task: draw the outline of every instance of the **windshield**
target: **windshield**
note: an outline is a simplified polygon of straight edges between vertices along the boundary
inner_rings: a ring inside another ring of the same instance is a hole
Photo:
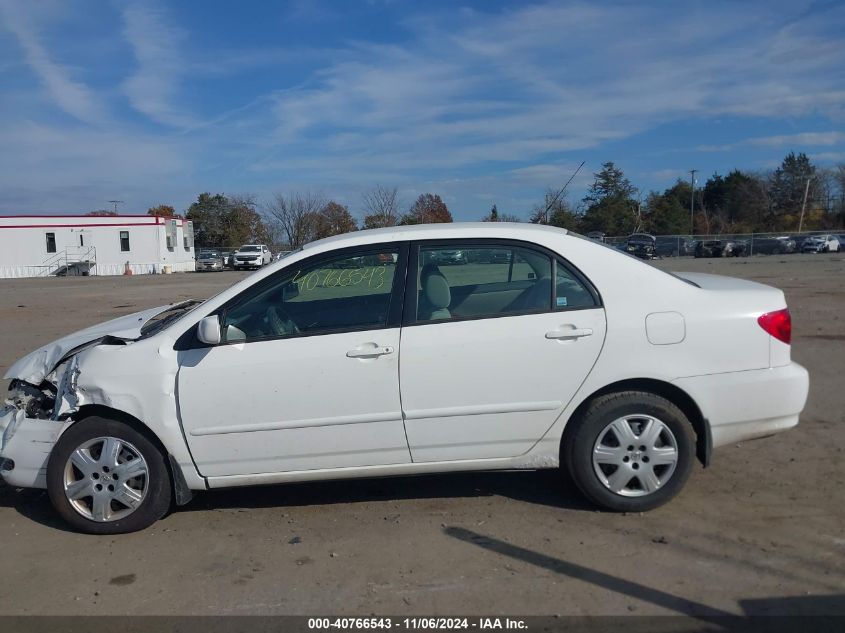
[[[241,252],[260,252],[261,248],[259,246],[249,245],[245,245],[247,246],[242,246],[240,249]]]
[[[160,313],[145,323],[140,330],[142,339],[153,335],[161,331],[203,302],[199,300],[190,300],[172,307]]]

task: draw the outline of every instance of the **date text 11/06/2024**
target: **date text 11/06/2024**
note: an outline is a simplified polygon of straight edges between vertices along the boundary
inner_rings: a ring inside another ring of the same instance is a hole
[[[485,617],[465,618],[423,617],[401,618],[375,617],[361,618],[308,618],[308,630],[329,630],[334,629],[345,630],[388,629],[423,630],[524,630],[528,627],[524,620],[516,618]]]

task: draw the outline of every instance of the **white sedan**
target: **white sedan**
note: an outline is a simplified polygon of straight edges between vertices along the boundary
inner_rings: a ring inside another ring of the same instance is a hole
[[[781,290],[751,282],[708,274],[668,274],[611,248],[559,229],[530,225],[486,223],[399,227],[359,232],[314,242],[204,302],[184,302],[123,317],[48,344],[14,364],[7,373],[11,391],[0,421],[2,476],[13,486],[46,488],[58,513],[78,530],[102,534],[143,529],[202,489],[284,482],[474,470],[564,468],[581,491],[599,507],[616,511],[644,511],[663,504],[682,490],[696,459],[706,466],[715,447],[772,434],[796,426],[808,393],[808,373],[790,359],[790,317]],[[461,266],[442,264],[457,250],[465,256]]]

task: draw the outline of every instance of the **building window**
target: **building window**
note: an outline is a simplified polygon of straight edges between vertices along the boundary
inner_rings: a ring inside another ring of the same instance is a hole
[[[84,247],[84,238],[83,234],[80,233],[79,236],[79,245],[80,247]]]
[[[46,244],[48,253],[56,253],[56,244],[55,233],[50,232],[46,234]]]
[[[126,252],[130,251],[129,232],[127,231],[120,231],[120,248],[121,252]]]

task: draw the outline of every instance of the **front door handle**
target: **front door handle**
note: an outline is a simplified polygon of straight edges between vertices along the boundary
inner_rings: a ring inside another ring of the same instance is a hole
[[[393,353],[395,348],[391,346],[379,346],[375,344],[371,344],[369,345],[363,345],[347,352],[346,356],[350,358],[372,358]]]
[[[593,334],[593,330],[589,328],[584,328],[565,327],[545,333],[545,337],[548,339],[561,340],[574,339],[591,336]]]

